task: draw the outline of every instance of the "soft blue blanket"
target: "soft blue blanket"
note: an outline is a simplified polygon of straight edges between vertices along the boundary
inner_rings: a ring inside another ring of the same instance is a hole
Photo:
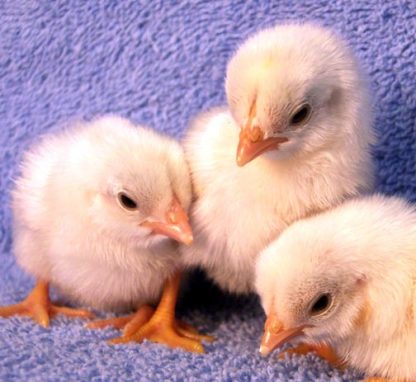
[[[226,64],[238,44],[255,31],[284,20],[316,20],[337,30],[348,39],[370,74],[375,98],[376,126],[379,133],[379,143],[375,150],[378,167],[380,192],[400,194],[416,202],[416,66],[416,0],[376,0],[354,1],[341,0],[217,1],[72,0],[64,1],[36,0],[1,0],[0,6],[0,305],[18,301],[28,293],[34,282],[17,267],[11,252],[11,215],[9,205],[9,191],[23,150],[42,133],[52,129],[69,119],[92,116],[106,112],[117,113],[179,137],[192,116],[200,111],[225,102],[223,83]],[[352,372],[340,373],[312,355],[278,362],[274,356],[263,360],[257,352],[263,321],[261,310],[255,299],[236,299],[224,296],[206,286],[195,286],[180,310],[181,316],[218,337],[216,342],[206,346],[207,355],[194,355],[168,349],[151,343],[109,346],[104,340],[117,334],[113,329],[96,332],[84,329],[82,322],[59,318],[46,330],[23,318],[0,319],[0,380],[63,381],[186,380],[223,381],[356,381]]]

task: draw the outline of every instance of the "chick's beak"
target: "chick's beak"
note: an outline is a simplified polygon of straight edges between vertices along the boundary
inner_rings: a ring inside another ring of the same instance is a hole
[[[265,324],[264,331],[259,351],[262,356],[266,356],[270,354],[274,349],[282,345],[292,339],[298,336],[303,334],[303,330],[305,329],[305,326],[298,327],[296,328],[284,329],[282,324],[273,312],[267,319]]]
[[[176,197],[175,196],[165,216],[165,221],[160,221],[146,220],[140,225],[151,229],[153,234],[157,234],[164,235],[184,244],[189,245],[193,242],[193,237],[192,230],[189,224],[189,219],[187,214]]]
[[[237,162],[238,166],[243,166],[251,161],[263,153],[269,150],[277,149],[281,143],[288,141],[287,137],[272,137],[265,139],[263,131],[259,127],[252,124],[253,118],[250,117],[247,123],[240,133],[237,151]]]

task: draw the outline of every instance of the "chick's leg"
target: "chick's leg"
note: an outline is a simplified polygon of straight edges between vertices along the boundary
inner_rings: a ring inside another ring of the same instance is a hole
[[[21,315],[30,317],[40,325],[44,327],[48,327],[50,318],[51,318],[57,314],[63,314],[71,317],[88,318],[94,317],[92,313],[85,310],[79,310],[66,307],[53,305],[49,299],[49,292],[48,283],[43,281],[38,281],[33,289],[26,299],[21,302],[20,303],[8,306],[0,307],[0,317],[9,317],[15,315]]]
[[[329,345],[319,344],[314,345],[302,343],[294,347],[281,352],[278,358],[282,359],[288,354],[306,355],[311,352],[315,353],[321,358],[327,361],[331,365],[338,368],[343,369],[345,365],[339,358],[334,351]]]
[[[168,280],[165,285],[159,305],[148,322],[134,332],[130,329],[125,328],[125,331],[122,337],[111,340],[111,343],[115,344],[124,343],[132,341],[141,342],[145,339],[164,344],[174,348],[182,348],[188,351],[199,353],[203,353],[204,349],[201,343],[202,340],[213,341],[212,337],[200,334],[188,325],[175,320],[175,309],[180,282],[181,274],[177,273],[174,277]]]

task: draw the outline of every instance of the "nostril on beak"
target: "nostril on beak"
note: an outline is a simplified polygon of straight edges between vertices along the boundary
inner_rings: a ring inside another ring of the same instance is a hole
[[[172,211],[168,213],[168,223],[173,224],[174,224],[178,223],[178,220],[176,214]]]
[[[263,137],[263,133],[259,127],[255,126],[253,128],[248,131],[248,136],[251,142],[255,143],[256,142],[260,141]]]

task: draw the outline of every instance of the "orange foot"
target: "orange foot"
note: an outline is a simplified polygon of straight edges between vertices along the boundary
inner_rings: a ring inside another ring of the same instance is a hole
[[[345,364],[338,357],[334,351],[330,346],[322,344],[318,344],[314,345],[301,343],[295,347],[286,350],[280,353],[278,357],[279,359],[283,359],[287,354],[305,355],[311,352],[315,353],[321,358],[327,361],[331,365],[340,369],[345,369]]]
[[[147,305],[143,305],[136,313],[126,316],[113,318],[93,321],[87,324],[87,328],[94,329],[101,329],[109,326],[113,327],[117,329],[123,329],[123,336],[131,336],[143,326],[152,316],[154,312],[153,308]]]
[[[179,288],[181,275],[179,273],[174,277],[167,281],[162,296],[160,303],[155,311],[150,307],[146,305],[141,307],[135,314],[125,317],[113,319],[97,321],[89,324],[88,327],[93,328],[100,328],[111,325],[117,328],[123,328],[123,336],[110,340],[110,343],[115,344],[127,343],[132,341],[141,342],[146,339],[169,346],[173,348],[181,348],[190,352],[205,353],[201,341],[213,342],[213,337],[200,334],[189,325],[175,319],[175,310],[177,295]]]
[[[362,381],[364,382],[389,382],[389,380],[384,378],[378,377],[370,377],[372,378],[367,378]]]
[[[36,283],[34,288],[25,300],[17,304],[8,306],[0,307],[0,317],[9,317],[15,315],[21,315],[30,317],[40,325],[47,328],[49,325],[50,318],[52,318],[57,314],[63,314],[70,317],[87,318],[91,318],[94,316],[91,312],[84,310],[79,310],[66,307],[53,305],[49,300],[48,289],[48,283],[41,281]]]
[[[146,339],[169,346],[173,348],[182,348],[187,351],[199,353],[204,353],[204,349],[201,343],[204,340],[210,342],[214,339],[210,336],[200,334],[194,329],[188,325],[177,321],[172,317],[165,316],[165,314],[159,308],[153,315],[148,322],[136,331],[135,332],[132,325],[128,331],[129,326],[125,327],[122,337],[117,338],[110,340],[110,343],[115,344],[127,343],[132,341],[141,342]]]

